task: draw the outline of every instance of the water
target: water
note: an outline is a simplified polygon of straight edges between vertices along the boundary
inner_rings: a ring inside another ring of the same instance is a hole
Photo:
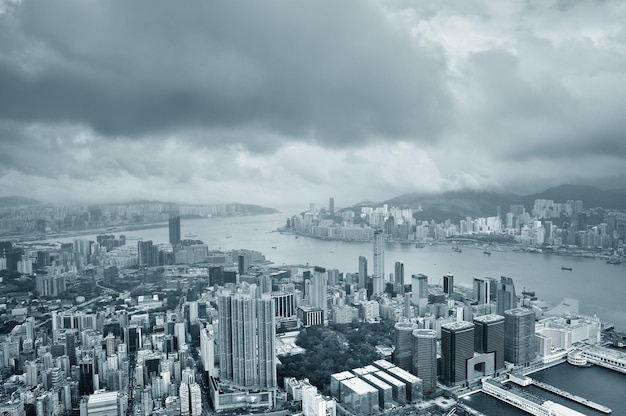
[[[580,368],[567,364],[563,364],[529,375],[533,378],[608,407],[612,409],[612,415],[622,415],[626,414],[624,395],[626,388],[626,375],[597,366],[589,368]],[[515,416],[528,414],[483,393],[478,393],[462,400],[468,405],[488,415]],[[525,388],[530,392],[543,398],[563,405],[589,416],[603,415],[605,414],[541,389],[535,386],[530,386]]]
[[[546,254],[534,254],[515,252],[493,252],[490,256],[483,254],[483,249],[464,247],[459,254],[446,245],[436,245],[418,248],[410,244],[388,243],[385,248],[385,273],[393,273],[395,261],[403,261],[405,265],[405,279],[407,284],[411,274],[421,273],[427,275],[431,284],[442,284],[442,276],[450,271],[455,277],[455,285],[471,287],[473,277],[498,277],[502,275],[513,277],[518,294],[524,289],[536,291],[538,297],[555,306],[565,297],[578,299],[580,303],[580,312],[589,315],[597,314],[602,320],[614,323],[618,329],[626,330],[626,308],[622,305],[626,295],[626,265],[608,265],[606,261]],[[182,220],[182,234],[194,233],[212,249],[229,250],[243,248],[257,250],[265,254],[267,259],[278,265],[307,264],[339,269],[343,272],[358,272],[358,256],[365,255],[372,270],[372,248],[370,243],[327,241],[278,233],[274,230],[285,223],[286,214],[274,214],[261,216]],[[124,232],[126,236],[132,235],[156,242],[168,242],[168,227]],[[50,239],[54,241],[70,242],[74,237]],[[95,240],[95,234],[79,237]],[[562,266],[572,267],[572,271],[561,271]]]
[[[580,300],[580,312],[589,315],[597,314],[602,320],[614,323],[618,329],[626,330],[626,311],[622,304],[626,296],[626,265],[609,265],[600,260],[542,254],[492,251],[490,256],[483,254],[483,249],[462,248],[462,253],[455,252],[447,245],[436,245],[417,248],[413,245],[388,243],[385,248],[385,270],[387,274],[393,271],[395,261],[404,261],[406,278],[420,272],[429,276],[429,282],[441,284],[443,275],[449,272],[455,276],[455,284],[471,287],[473,277],[480,276],[498,277],[502,275],[513,277],[518,293],[524,288],[535,291],[539,297],[552,304],[558,304],[565,296]],[[372,248],[370,243],[353,243],[321,240],[277,233],[275,229],[285,223],[286,214],[274,214],[263,216],[183,220],[182,234],[194,233],[212,249],[229,250],[243,248],[257,250],[265,254],[267,259],[278,265],[307,264],[339,269],[343,272],[358,272],[358,256],[365,255],[372,268]],[[626,389],[626,376],[598,367],[580,369],[564,364],[532,375],[538,379],[612,408],[614,415],[626,414],[623,408],[623,393]],[[480,392],[466,399],[468,404],[488,415],[516,416],[527,414]],[[127,232],[123,233],[159,243],[168,241],[168,227]],[[538,391],[543,397],[566,405],[587,414],[596,414],[590,409],[584,408],[543,391]],[[72,237],[50,239],[50,241],[72,242]],[[562,271],[561,266],[572,267],[573,271]],[[79,237],[95,240],[95,234]]]

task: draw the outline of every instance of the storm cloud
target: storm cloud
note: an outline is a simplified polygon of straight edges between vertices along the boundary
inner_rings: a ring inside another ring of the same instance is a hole
[[[626,90],[626,6],[619,1],[589,2],[506,2],[470,1],[458,3],[393,2],[244,2],[88,1],[1,1],[0,9],[0,193],[23,194],[52,201],[95,201],[154,198],[185,202],[238,201],[270,204],[286,200],[322,200],[334,193],[349,204],[364,199],[383,199],[405,192],[469,188],[533,191],[539,186],[578,181],[603,187],[619,186],[626,177],[626,122],[621,110]]]

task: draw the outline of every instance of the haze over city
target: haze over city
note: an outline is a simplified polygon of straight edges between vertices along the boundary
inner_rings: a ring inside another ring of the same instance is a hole
[[[295,201],[321,201],[334,194],[342,206],[368,199],[379,201],[406,192],[433,192],[470,188],[532,193],[560,183],[590,184],[606,189],[622,187],[626,172],[626,123],[621,110],[626,89],[626,7],[623,2],[464,2],[453,4],[393,1],[337,2],[191,2],[184,5],[160,1],[118,2],[38,2],[1,0],[0,6],[0,195],[23,195],[53,203],[77,202],[84,203],[155,199],[186,203],[239,201],[277,207]]]

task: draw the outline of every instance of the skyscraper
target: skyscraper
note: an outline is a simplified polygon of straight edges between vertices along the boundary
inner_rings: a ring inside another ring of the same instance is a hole
[[[421,274],[413,274],[412,277],[412,304],[418,306],[418,312],[420,316],[424,316],[427,307],[428,301],[428,276]]]
[[[490,303],[491,299],[490,290],[490,283],[491,283],[489,278],[483,278],[475,277],[473,280],[473,287],[474,297],[478,302],[479,304],[483,304]]]
[[[517,308],[517,299],[514,286],[513,279],[509,277],[501,276],[501,280],[498,286],[497,297],[497,315],[503,315],[504,311]]]
[[[309,302],[310,306],[317,307],[323,310],[323,319],[328,320],[328,303],[327,299],[328,277],[326,269],[322,267],[314,266],[313,273],[309,287],[309,295],[310,297]]]
[[[443,278],[444,293],[448,294],[450,296],[453,294],[454,290],[454,277],[451,273],[447,273]]]
[[[475,351],[479,353],[494,353],[494,368],[496,371],[504,367],[504,329],[505,323],[503,315],[490,314],[477,317],[473,319],[475,327]]]
[[[395,349],[393,353],[393,364],[401,368],[406,371],[411,371],[413,360],[413,340],[412,335],[414,330],[417,329],[417,325],[412,323],[404,322],[399,322],[394,325]]]
[[[259,389],[276,389],[276,369],[274,361],[275,333],[274,301],[267,294],[260,298],[255,298],[249,293],[239,293],[231,295],[222,295],[218,297],[220,377],[242,388]]]
[[[384,271],[384,234],[381,229],[377,229],[374,231],[373,246],[373,273],[374,286],[373,294],[381,294],[384,290],[384,280],[385,276]]]
[[[363,256],[359,256],[359,267],[358,284],[358,288],[361,289],[366,287],[368,274],[367,276],[368,271],[367,266],[367,258]]]
[[[461,321],[443,325],[441,329],[441,351],[443,364],[442,373],[442,382],[448,385],[455,385],[467,381],[467,361],[473,357],[474,353],[474,324],[469,322]]]
[[[174,246],[181,241],[181,232],[180,213],[178,207],[171,207],[169,213],[169,242]]]
[[[398,260],[395,264],[395,281],[396,291],[397,291],[401,294],[405,293],[404,292],[403,288],[404,284],[404,263]]]
[[[413,354],[412,373],[422,380],[423,394],[431,394],[436,391],[437,383],[437,334],[435,330],[427,329],[415,329],[412,334],[413,338]]]
[[[516,365],[523,365],[528,363],[535,358],[535,315],[533,309],[523,308],[516,308],[504,312],[505,321],[504,328],[504,334],[505,338],[504,345],[504,359]]]
[[[332,216],[334,216],[334,199],[335,198],[331,197],[329,199],[329,214]]]

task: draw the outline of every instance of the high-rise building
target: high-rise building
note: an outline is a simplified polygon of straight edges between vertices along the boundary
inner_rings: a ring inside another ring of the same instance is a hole
[[[384,281],[385,277],[384,268],[384,235],[383,230],[379,229],[374,230],[373,247],[373,269],[374,289],[373,293],[376,294],[382,293],[384,290]]]
[[[412,335],[414,330],[417,329],[417,325],[412,323],[404,322],[399,322],[394,325],[395,346],[392,363],[406,371],[411,371],[413,360],[413,339]]]
[[[473,320],[475,327],[475,345],[474,347],[476,352],[485,354],[494,353],[494,368],[496,371],[504,367],[504,332],[505,320],[504,316],[493,314],[475,317]]]
[[[331,197],[329,199],[329,214],[332,216],[334,216],[334,208],[335,210],[334,203],[334,199],[335,198]]]
[[[208,325],[207,327],[202,329],[200,333],[200,356],[203,367],[210,377],[217,377],[217,369],[215,366],[215,333],[212,325]]]
[[[497,297],[497,315],[503,315],[504,311],[517,308],[517,299],[514,286],[513,279],[509,277],[501,276],[501,280],[498,286]]]
[[[158,265],[158,247],[153,245],[152,239],[145,241],[138,241],[138,258],[140,266],[146,266],[150,267]]]
[[[118,416],[118,392],[114,391],[96,391],[95,393],[88,396],[86,403],[86,416]]]
[[[171,207],[169,213],[169,242],[174,246],[178,244],[181,240],[181,230],[180,213],[178,207]]]
[[[422,383],[423,394],[428,395],[434,393],[437,387],[437,334],[435,330],[427,329],[416,329],[412,332],[413,340],[413,359],[411,373],[422,379]]]
[[[447,274],[443,276],[443,281],[444,293],[448,294],[450,296],[453,294],[454,290],[454,277],[451,273],[447,273]]]
[[[276,369],[274,361],[275,331],[275,319],[274,302],[269,295],[265,295],[261,298],[255,298],[249,293],[239,293],[231,295],[220,295],[218,299],[220,377],[242,388],[259,389],[276,389]]]
[[[505,321],[504,328],[504,359],[516,365],[523,365],[528,363],[535,358],[535,314],[533,310],[528,308],[516,308],[504,312]]]
[[[361,289],[366,287],[368,274],[367,276],[368,271],[367,266],[367,258],[363,256],[359,256],[359,263],[358,284],[358,288]]]
[[[323,319],[328,320],[328,302],[327,298],[328,280],[327,270],[323,267],[315,266],[313,270],[311,281],[309,285],[309,302],[310,306],[322,309],[323,313]]]
[[[414,274],[411,281],[412,291],[412,304],[418,306],[418,312],[420,316],[424,316],[427,307],[428,301],[428,276],[421,274]]]
[[[403,294],[404,276],[404,263],[398,260],[395,264],[395,276],[394,274],[396,290],[400,292],[400,294]]]
[[[441,350],[443,366],[442,367],[442,383],[449,385],[456,385],[467,381],[467,361],[473,358],[474,354],[474,324],[469,322],[461,321],[448,324],[442,325],[441,330]]]
[[[491,294],[490,289],[491,283],[491,279],[485,278],[475,277],[473,280],[473,289],[474,297],[478,302],[480,304],[486,304],[490,303],[491,299]]]

